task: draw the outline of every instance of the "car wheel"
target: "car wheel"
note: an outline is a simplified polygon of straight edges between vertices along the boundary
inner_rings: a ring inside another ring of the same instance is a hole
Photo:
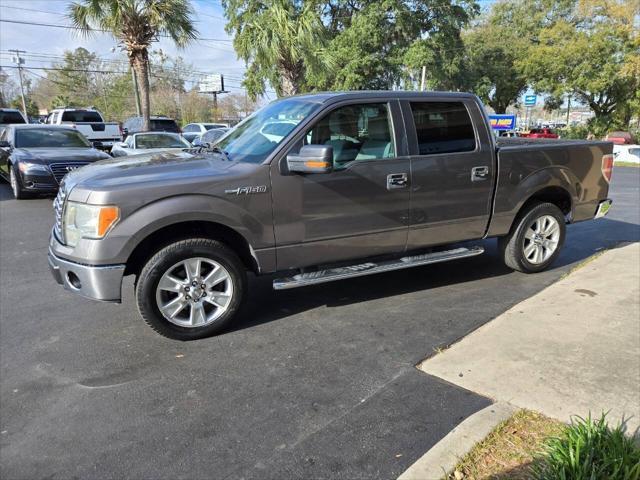
[[[21,181],[19,175],[16,171],[16,167],[12,165],[9,167],[10,183],[11,188],[15,199],[18,200],[28,198],[28,193],[25,192],[22,186]]]
[[[144,266],[138,278],[136,289],[137,304],[141,315],[148,325],[163,336],[179,340],[192,340],[207,337],[220,332],[233,320],[240,306],[245,293],[247,280],[244,266],[236,254],[224,244],[215,240],[203,238],[193,238],[173,243],[157,252]]]
[[[557,258],[564,243],[566,234],[565,218],[562,212],[556,205],[549,203],[534,203],[516,219],[509,234],[499,239],[499,247],[506,265],[513,269],[526,273],[533,273],[542,271],[549,267]]]

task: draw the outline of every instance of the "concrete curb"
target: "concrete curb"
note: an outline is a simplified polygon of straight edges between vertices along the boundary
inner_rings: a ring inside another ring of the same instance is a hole
[[[461,458],[477,443],[481,441],[501,422],[509,418],[519,408],[504,402],[498,402],[471,415],[450,432],[398,477],[398,480],[438,480],[450,473]]]

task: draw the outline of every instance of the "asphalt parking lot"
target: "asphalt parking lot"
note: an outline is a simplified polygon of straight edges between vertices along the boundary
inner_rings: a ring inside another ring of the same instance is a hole
[[[566,246],[554,269],[534,276],[515,273],[504,267],[496,256],[495,241],[485,241],[488,252],[480,257],[291,291],[272,292],[269,278],[252,280],[249,304],[233,330],[216,337],[187,344],[159,337],[138,318],[128,279],[123,305],[91,303],[64,291],[51,279],[47,265],[47,239],[52,220],[51,199],[13,201],[8,185],[0,184],[0,460],[2,478],[274,478],[395,478],[462,420],[491,401],[417,371],[414,365],[437,349],[451,343],[558,279],[563,273],[598,250],[621,242],[640,241],[640,168],[615,168],[610,195],[616,203],[606,219],[569,226]]]

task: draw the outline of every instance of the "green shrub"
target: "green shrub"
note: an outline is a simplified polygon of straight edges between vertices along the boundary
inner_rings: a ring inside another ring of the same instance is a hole
[[[541,480],[640,480],[640,449],[634,445],[633,440],[625,435],[625,429],[621,424],[612,429],[608,427],[604,413],[599,419],[593,420],[590,415],[585,419],[576,416],[559,436],[550,438],[545,441],[543,451],[533,464],[534,478]]]

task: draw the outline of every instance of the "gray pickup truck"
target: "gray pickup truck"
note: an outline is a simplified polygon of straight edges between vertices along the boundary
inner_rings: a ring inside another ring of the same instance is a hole
[[[510,139],[496,143],[480,100],[467,93],[374,92],[317,93],[283,99],[265,106],[213,144],[190,152],[149,155],[102,161],[67,174],[54,203],[55,223],[50,239],[49,262],[55,280],[69,290],[96,300],[120,302],[123,276],[134,275],[137,304],[142,317],[157,333],[185,341],[215,334],[230,323],[247,297],[247,272],[273,276],[274,289],[288,289],[478,255],[484,251],[478,240],[498,236],[501,255],[509,267],[524,272],[541,272],[556,259],[565,240],[566,224],[605,216],[612,202],[607,198],[613,162],[611,142]]]

